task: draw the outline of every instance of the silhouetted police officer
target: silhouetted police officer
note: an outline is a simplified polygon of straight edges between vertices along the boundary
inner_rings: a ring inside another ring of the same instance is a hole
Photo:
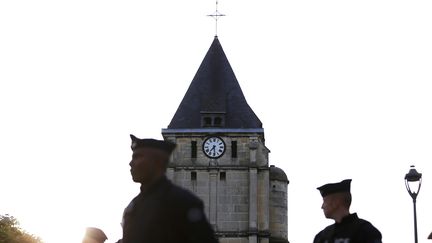
[[[151,139],[139,139],[131,135],[132,143],[131,147],[133,152],[130,164],[132,178],[134,182],[141,183],[141,191],[139,195],[132,200],[125,210],[122,223],[123,227],[123,236],[122,243],[191,243],[214,243],[218,241],[215,238],[214,233],[204,214],[202,201],[190,192],[175,185],[165,177],[165,173],[170,156],[175,147],[175,144],[167,141]]]
[[[339,183],[326,184],[317,188],[320,192],[323,198],[322,208],[324,212],[325,217],[335,220],[335,223],[327,227],[315,236],[314,243],[381,243],[381,234],[372,224],[365,220],[358,218],[357,213],[351,214],[349,210],[351,203],[351,199],[350,186],[351,180],[347,179]]]

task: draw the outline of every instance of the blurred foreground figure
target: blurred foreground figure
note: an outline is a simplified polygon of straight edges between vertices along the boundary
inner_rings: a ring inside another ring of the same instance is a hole
[[[132,177],[133,181],[141,184],[141,191],[139,195],[133,199],[124,211],[123,220],[123,236],[122,243],[190,243],[213,243],[218,241],[215,238],[214,233],[204,214],[202,201],[190,192],[177,186],[172,183],[165,177],[165,173],[169,160],[171,154],[175,147],[175,144],[167,141],[151,139],[139,139],[131,135],[132,143],[131,147],[133,152],[130,164]]]
[[[86,229],[86,233],[82,242],[83,243],[102,243],[106,241],[107,237],[104,232],[100,229],[98,228],[90,227]]]
[[[331,219],[335,220],[335,223],[327,227],[315,236],[314,243],[381,243],[381,234],[372,224],[365,220],[358,218],[357,213],[351,214],[349,210],[351,203],[351,199],[350,186],[351,180],[350,179],[337,183],[327,184],[317,188],[320,192],[323,198],[323,202],[322,207],[325,217]]]

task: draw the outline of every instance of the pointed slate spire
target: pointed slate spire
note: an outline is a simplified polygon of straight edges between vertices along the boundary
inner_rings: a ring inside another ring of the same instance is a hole
[[[239,84],[223,50],[221,44],[216,36],[199,68],[188,89],[170,124],[167,129],[190,129],[207,127],[242,128],[262,128],[262,123],[247,103]],[[216,124],[212,122],[207,124],[207,118],[212,119],[222,119],[216,120]]]

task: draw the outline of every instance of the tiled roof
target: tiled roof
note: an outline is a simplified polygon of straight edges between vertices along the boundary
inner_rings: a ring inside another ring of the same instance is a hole
[[[225,54],[217,37],[216,36],[190,85],[172,120],[167,129],[196,128],[201,128],[201,113],[207,113],[224,114],[225,117],[224,128],[262,128],[262,123],[247,103],[239,84]]]

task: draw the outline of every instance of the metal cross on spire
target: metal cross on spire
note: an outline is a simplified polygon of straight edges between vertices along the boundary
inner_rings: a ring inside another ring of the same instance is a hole
[[[216,11],[212,14],[207,15],[207,16],[212,17],[215,19],[215,37],[219,36],[217,35],[218,29],[218,19],[221,17],[225,16],[225,14],[221,14],[218,10],[218,0],[216,0]]]

